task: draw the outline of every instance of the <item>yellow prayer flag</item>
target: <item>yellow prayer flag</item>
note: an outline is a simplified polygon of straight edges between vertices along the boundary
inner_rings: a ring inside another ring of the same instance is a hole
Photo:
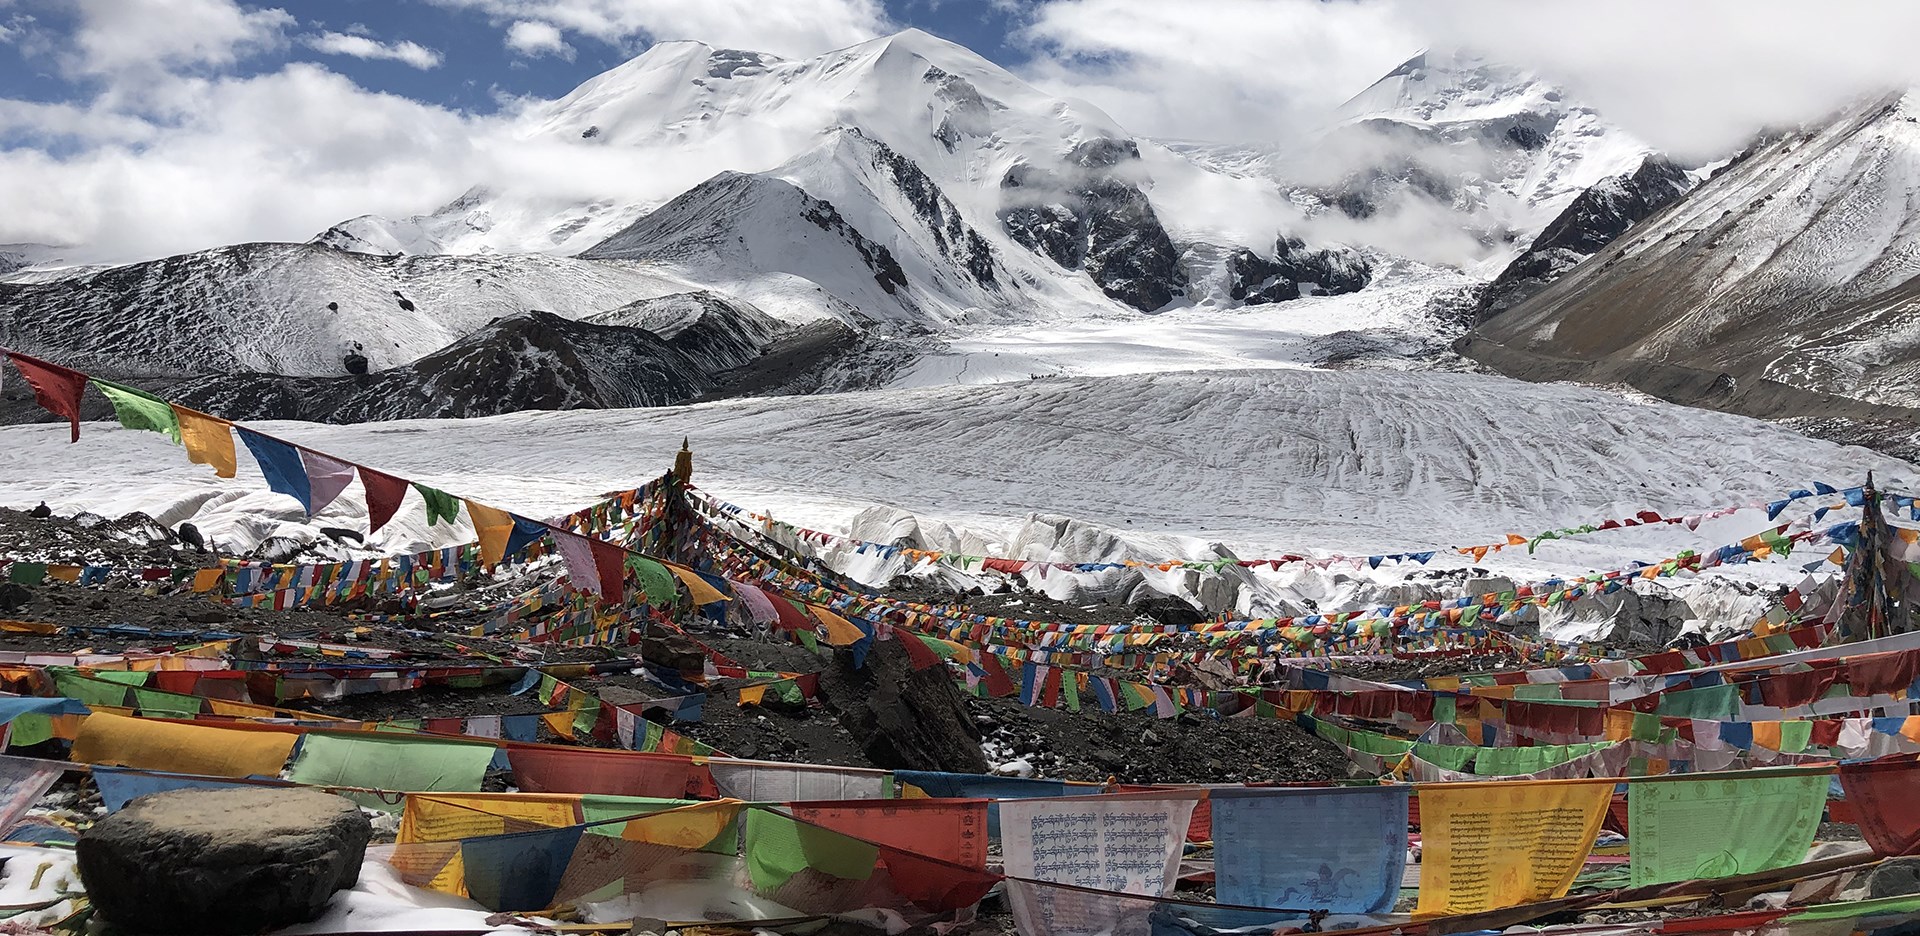
[[[273,707],[208,698],[207,701],[213,714],[232,717],[253,718],[274,718],[279,714]]]
[[[227,421],[174,404],[172,409],[178,422],[181,440],[191,463],[210,465],[220,478],[235,478],[237,471],[234,441]]]
[[[524,794],[425,795],[415,793],[407,795],[395,844],[454,840],[529,830],[526,826],[559,827],[581,823],[580,794]]]
[[[762,704],[767,687],[762,685],[740,688],[738,704],[743,707],[751,705],[756,706]]]
[[[191,590],[195,593],[202,593],[214,590],[219,587],[224,573],[221,568],[210,568],[196,571]]]
[[[1610,803],[1613,784],[1609,782],[1552,781],[1437,784],[1420,789],[1420,809],[1423,841],[1422,876],[1415,918],[1475,913],[1562,897],[1582,868]]]
[[[667,568],[686,585],[695,605],[703,605],[715,602],[730,600],[728,596],[722,593],[692,571],[672,564],[666,564]]]
[[[55,565],[48,568],[48,576],[57,581],[70,584],[78,582],[83,570],[79,566],[65,565]]]
[[[298,736],[292,733],[182,724],[107,714],[98,709],[80,725],[70,758],[78,762],[220,777],[277,776],[285,765]]]
[[[573,726],[576,715],[573,710],[543,714],[541,717],[548,729],[561,738],[570,739],[574,738]]]
[[[1755,721],[1750,723],[1753,746],[1773,751],[1781,751],[1781,723],[1777,721]]]
[[[45,622],[33,622],[9,620],[0,620],[0,631],[22,633],[51,634],[59,632],[59,625]]]
[[[827,634],[827,642],[833,646],[848,646],[862,639],[866,636],[859,628],[834,612],[822,606],[807,604],[808,608],[822,624]]]
[[[506,545],[515,526],[512,517],[508,512],[466,499],[466,505],[478,538],[483,564],[494,567],[504,559]]]
[[[737,800],[718,800],[668,810],[630,820],[625,824],[620,837],[627,840],[686,849],[700,849],[708,845],[734,822],[743,804]]]

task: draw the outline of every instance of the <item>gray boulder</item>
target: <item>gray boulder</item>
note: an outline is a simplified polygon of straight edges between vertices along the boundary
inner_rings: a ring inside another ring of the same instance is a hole
[[[370,823],[355,804],[341,797],[313,790],[264,787],[226,790],[182,790],[142,796],[80,835],[77,845],[78,866],[91,902],[102,917],[129,932],[172,934],[248,934],[316,918],[336,890],[355,885],[371,833]]]

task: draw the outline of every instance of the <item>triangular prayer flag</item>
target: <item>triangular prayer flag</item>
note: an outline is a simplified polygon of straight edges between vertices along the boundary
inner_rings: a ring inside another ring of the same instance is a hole
[[[48,411],[69,421],[71,429],[70,442],[77,442],[79,435],[79,409],[88,377],[82,373],[26,355],[10,351],[5,353],[33,389],[37,403]]]
[[[264,477],[273,491],[295,498],[311,514],[311,491],[307,475],[298,450],[291,445],[241,427],[235,427],[241,439],[255,458]]]
[[[511,514],[513,525],[504,548],[504,554],[509,556],[516,555],[533,543],[546,536],[548,531],[546,524]]]
[[[170,404],[155,395],[94,377],[91,382],[109,400],[121,425],[127,429],[161,432],[176,442],[180,442],[180,427]]]
[[[362,467],[358,470],[366,493],[369,517],[369,534],[376,532],[390,520],[400,507],[409,486],[407,481],[387,474]]]
[[[355,469],[353,465],[318,453],[302,450],[300,456],[309,479],[310,497],[309,515],[316,514],[326,509],[353,480]]]
[[[703,605],[730,600],[728,596],[719,591],[691,570],[668,564],[668,569],[687,586],[695,605]]]
[[[414,481],[412,487],[419,492],[426,504],[429,527],[443,521],[450,523],[456,520],[459,514],[459,500],[450,494]]]
[[[506,553],[506,548],[514,527],[514,520],[508,512],[469,500],[465,501],[469,515],[472,519],[479,543],[482,561],[488,567],[499,565]]]
[[[172,408],[190,463],[209,465],[214,469],[218,477],[231,479],[237,476],[236,452],[229,422],[175,404]]]

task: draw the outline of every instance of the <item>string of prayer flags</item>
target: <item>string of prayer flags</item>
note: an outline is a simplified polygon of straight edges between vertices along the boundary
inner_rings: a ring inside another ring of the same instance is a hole
[[[1839,778],[1845,797],[1863,838],[1881,856],[1908,855],[1920,850],[1920,763],[1911,754],[1866,762],[1843,762],[1838,766]]]
[[[1408,848],[1407,830],[1410,787],[1390,786],[1290,790],[1217,788],[1210,791],[1219,902],[1244,906],[1280,907],[1348,913],[1391,912],[1399,895]]]
[[[1422,867],[1416,918],[1476,913],[1561,897],[1582,869],[1611,801],[1612,782],[1546,781],[1499,781],[1432,785],[1420,788]]]
[[[214,469],[217,477],[231,479],[237,476],[237,460],[230,422],[174,404],[172,408],[182,443],[191,463],[208,465]]]
[[[242,427],[235,426],[238,436],[253,456],[270,489],[277,493],[295,498],[310,516],[312,512],[312,496],[310,483],[298,449],[289,444]]]
[[[220,777],[278,776],[299,736],[293,733],[222,728],[136,718],[96,711],[82,722],[69,757],[78,762]]]
[[[1820,769],[1784,775],[1725,778],[1703,774],[1633,782],[1628,791],[1628,828],[1632,830],[1631,879],[1634,886],[1743,875],[1799,863],[1805,858],[1824,812],[1830,772]]]
[[[123,427],[128,429],[161,432],[177,443],[181,441],[181,432],[178,420],[170,404],[155,395],[98,378],[92,378],[93,385],[106,397],[113,408],[117,419]]]
[[[79,417],[81,400],[88,378],[82,373],[40,359],[16,352],[8,351],[5,353],[33,390],[38,404],[53,414],[67,419],[71,428],[70,442],[77,442],[79,437]]]

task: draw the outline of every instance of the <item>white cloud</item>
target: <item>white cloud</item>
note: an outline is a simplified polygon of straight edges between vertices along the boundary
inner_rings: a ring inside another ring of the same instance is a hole
[[[410,41],[383,43],[364,35],[335,32],[327,32],[305,37],[302,41],[309,47],[324,54],[342,55],[367,60],[388,60],[401,62],[417,69],[426,70],[439,66],[443,60],[441,53]]]
[[[1531,69],[1565,86],[1571,95],[1657,147],[1703,159],[1740,145],[1758,125],[1809,121],[1874,88],[1920,84],[1920,59],[1911,54],[1911,37],[1920,26],[1920,4],[1883,0],[1847,0],[1817,5],[1789,0],[1705,0],[1680,4],[1652,0],[1619,0],[1601,5],[1575,0],[1285,0],[1040,0],[1018,37],[1035,55],[1022,71],[1052,92],[1088,98],[1135,132],[1166,137],[1223,140],[1286,140],[1324,126],[1340,103],[1422,48],[1468,48],[1498,62]]]
[[[80,19],[65,66],[73,72],[96,75],[167,68],[226,67],[249,55],[284,45],[284,31],[296,24],[295,18],[282,9],[244,9],[230,0],[75,0]]]
[[[508,29],[505,36],[505,45],[521,56],[535,58],[545,55],[553,55],[568,61],[573,61],[575,49],[566,42],[560,29],[548,23],[528,21],[515,21]]]
[[[431,0],[440,6],[475,10],[501,22],[547,23],[564,33],[587,37],[624,48],[651,41],[690,39],[724,47],[740,48],[786,56],[809,56],[872,38],[890,29],[879,0],[667,0]]]
[[[0,240],[83,245],[85,258],[128,260],[251,240],[303,240],[349,215],[368,211],[407,214],[451,197],[485,174],[484,150],[503,122],[467,116],[392,95],[372,93],[317,65],[297,62],[271,74],[175,82],[154,98],[150,116],[127,115],[105,96],[90,106],[6,104],[0,107],[0,138],[17,132],[64,136],[82,146],[75,155],[55,157],[46,149],[0,149]]]

